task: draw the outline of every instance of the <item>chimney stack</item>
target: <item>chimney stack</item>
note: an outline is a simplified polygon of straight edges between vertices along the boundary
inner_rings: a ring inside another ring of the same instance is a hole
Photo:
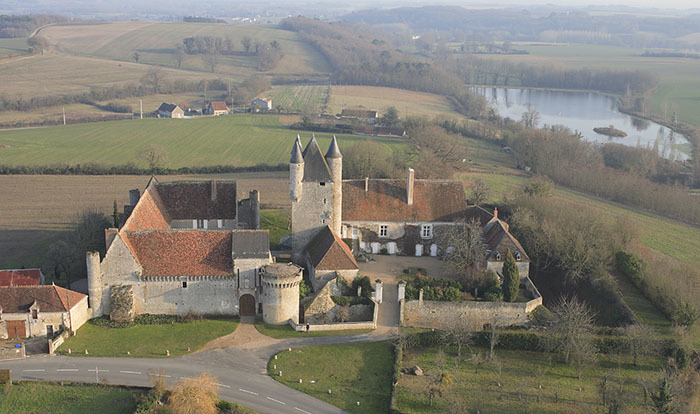
[[[129,191],[130,202],[130,206],[135,206],[138,202],[140,198],[140,190],[138,189],[134,189]]]
[[[409,205],[413,205],[414,188],[415,178],[415,173],[413,169],[412,168],[408,168],[407,190],[407,204]]]
[[[211,180],[211,200],[212,202],[216,201],[217,195],[217,187],[216,180]]]
[[[367,176],[364,181],[364,191],[367,192],[368,192],[369,183],[369,179]]]

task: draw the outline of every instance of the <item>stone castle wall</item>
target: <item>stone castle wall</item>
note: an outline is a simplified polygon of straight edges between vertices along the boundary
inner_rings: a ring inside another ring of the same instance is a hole
[[[302,196],[300,201],[292,203],[292,237],[293,249],[296,254],[300,253],[317,233],[326,226],[332,225],[333,205],[333,182],[326,182],[323,186],[316,182],[304,182],[301,184],[302,190]]]

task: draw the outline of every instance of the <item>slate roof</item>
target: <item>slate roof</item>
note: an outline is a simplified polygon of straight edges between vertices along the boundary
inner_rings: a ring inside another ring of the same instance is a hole
[[[407,205],[406,188],[407,184],[406,180],[388,180],[370,179],[367,193],[365,190],[365,180],[344,180],[343,184],[342,207],[342,221],[382,221],[386,222],[443,221],[448,222],[468,218],[467,211],[467,201],[462,184],[456,181],[438,180],[415,180],[414,188],[413,205]]]
[[[22,269],[0,270],[0,286],[4,287],[13,286],[32,286],[39,285],[41,280],[41,270],[37,268],[35,269]]]
[[[162,103],[158,109],[158,111],[172,113],[178,106],[175,104],[164,103],[166,102]]]
[[[49,286],[29,286],[7,287],[0,287],[0,303],[3,313],[26,313],[35,300],[39,308],[39,312],[65,312],[71,309],[80,301],[86,297],[86,295],[56,286],[53,285]]]
[[[304,166],[304,182],[331,182],[332,180],[329,167],[321,150],[314,136],[312,138],[306,147],[303,152]]]
[[[336,137],[334,135],[328,150],[325,155],[325,158],[342,158],[342,155],[338,146]]]
[[[520,252],[521,256],[520,261],[529,261],[529,258],[521,245],[514,236],[511,235],[501,220],[496,220],[484,236],[484,243],[488,245],[488,249],[492,252],[487,256],[487,260],[496,260],[496,252],[501,253],[500,261],[504,260],[507,251],[510,249],[511,253]]]
[[[236,212],[237,194],[235,181],[215,181],[215,196],[212,200],[212,181],[205,182],[179,182],[157,183],[155,187],[162,201],[162,205],[165,209],[170,219],[236,219]]]
[[[359,268],[348,245],[336,234],[327,226],[317,234],[312,240],[307,247],[307,252],[312,264],[316,270],[354,270]]]
[[[299,137],[297,135],[297,139],[295,141],[291,154],[290,160],[290,164],[299,164],[304,163],[303,155],[302,151]]]
[[[151,231],[121,232],[136,259],[142,267],[144,277],[161,276],[220,276],[232,274],[232,239],[230,231],[205,230],[155,230]]]
[[[269,246],[269,234],[267,230],[237,230],[232,232],[232,250],[234,258],[240,258],[244,259],[249,258],[269,258],[270,253]]]

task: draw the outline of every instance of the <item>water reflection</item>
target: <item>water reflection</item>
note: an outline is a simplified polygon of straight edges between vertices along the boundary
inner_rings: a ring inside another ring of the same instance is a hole
[[[507,88],[473,88],[473,90],[487,98],[501,116],[519,120],[529,108],[533,108],[540,113],[539,126],[550,125],[563,125],[574,131],[579,131],[586,140],[597,142],[616,142],[631,146],[639,146],[658,149],[663,156],[674,159],[686,159],[687,155],[680,151],[688,146],[685,137],[651,121],[633,117],[618,111],[615,98],[597,93]],[[612,126],[628,134],[623,138],[614,138],[595,133],[592,128]]]

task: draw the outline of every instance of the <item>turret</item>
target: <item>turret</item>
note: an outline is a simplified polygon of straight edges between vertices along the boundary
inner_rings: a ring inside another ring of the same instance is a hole
[[[336,234],[341,235],[342,207],[342,155],[338,146],[336,137],[334,135],[325,157],[330,170],[333,183],[332,218],[330,227]]]
[[[102,297],[103,293],[102,288],[102,279],[100,257],[99,252],[93,251],[89,251],[86,255],[87,274],[88,284],[88,294],[89,306],[92,311],[92,317],[100,316],[103,314],[102,303]]]
[[[304,175],[304,160],[303,158],[301,144],[299,135],[298,134],[292,150],[290,161],[290,198],[292,202],[300,201],[302,196],[302,182]]]

